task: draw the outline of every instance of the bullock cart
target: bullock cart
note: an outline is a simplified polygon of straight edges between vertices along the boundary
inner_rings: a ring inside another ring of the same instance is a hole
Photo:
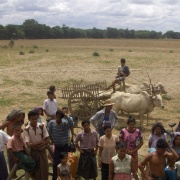
[[[73,84],[70,86],[61,88],[62,96],[61,98],[65,100],[67,100],[69,110],[72,116],[75,116],[79,118],[80,119],[88,119],[92,116],[100,109],[102,109],[104,102],[105,99],[107,99],[107,97],[104,98],[104,97],[101,96],[103,90],[107,88],[107,86],[106,81],[100,81],[102,82],[97,82],[86,84],[78,83],[80,84]]]

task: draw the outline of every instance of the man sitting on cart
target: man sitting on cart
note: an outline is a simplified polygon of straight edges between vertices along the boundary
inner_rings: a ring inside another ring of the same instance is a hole
[[[125,80],[126,77],[129,76],[130,72],[128,66],[125,65],[126,61],[123,57],[120,61],[121,62],[121,66],[118,66],[118,70],[117,75],[115,78],[115,79],[112,83],[107,89],[107,90],[111,88],[112,86],[114,94],[115,92],[115,84]]]

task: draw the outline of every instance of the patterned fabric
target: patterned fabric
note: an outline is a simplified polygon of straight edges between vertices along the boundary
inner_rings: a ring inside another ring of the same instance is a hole
[[[96,154],[95,156],[94,151],[88,150],[84,150],[84,153],[81,153],[80,156],[78,166],[77,174],[87,180],[95,178],[98,176],[97,169]]]
[[[79,132],[76,137],[75,141],[74,142],[76,146],[79,141],[80,141],[80,148],[83,149],[91,149],[96,148],[97,144],[98,146],[99,140],[98,135],[96,131],[95,130],[91,130],[91,132],[90,133],[86,133],[83,131]]]
[[[115,174],[114,176],[114,180],[131,180],[132,179],[130,174],[126,174],[122,173],[123,174]]]
[[[116,142],[118,141],[118,137],[116,135],[112,134],[112,137],[111,135],[110,139],[105,136],[106,135],[102,136],[99,140],[99,146],[103,148],[101,157],[101,161],[106,164],[109,164],[110,161],[113,156],[115,156],[116,153],[115,148]]]
[[[133,132],[129,132],[126,128],[123,128],[120,133],[120,138],[122,138],[126,144],[127,145],[127,149],[130,150],[134,150],[136,147],[136,140],[138,137],[141,141],[142,138],[140,130],[136,128]],[[137,154],[137,152],[134,153]]]
[[[70,165],[68,164],[65,165],[59,164],[58,167],[60,170],[60,176],[62,176],[61,180],[62,178],[62,180],[67,179],[69,180],[70,178]]]
[[[121,173],[130,174],[131,172],[131,156],[126,154],[124,159],[122,160],[121,161],[118,157],[118,155],[114,156],[112,159],[114,166],[114,173],[117,174]]]
[[[67,143],[68,143],[69,132],[70,128],[72,128],[74,124],[72,119],[73,118],[69,117],[66,119],[62,118],[62,123],[57,125],[56,120],[51,120],[48,125],[48,129],[49,135],[53,142],[53,144],[58,145],[63,145]]]

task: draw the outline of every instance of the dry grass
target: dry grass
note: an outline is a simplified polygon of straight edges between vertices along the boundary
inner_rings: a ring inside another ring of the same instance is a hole
[[[46,97],[46,92],[49,85],[54,84],[57,88],[56,96],[61,96],[60,88],[66,86],[70,83],[82,80],[85,81],[94,81],[105,80],[110,84],[115,75],[119,64],[119,59],[123,57],[127,59],[127,64],[130,68],[132,74],[127,78],[127,82],[135,84],[140,84],[144,81],[149,81],[148,74],[149,74],[153,83],[160,82],[164,84],[168,92],[168,95],[173,97],[171,101],[164,100],[165,109],[156,109],[151,113],[149,126],[145,126],[143,134],[146,143],[140,151],[141,154],[146,154],[147,150],[147,136],[149,135],[151,126],[156,120],[161,122],[167,127],[168,122],[179,122],[180,118],[180,64],[180,40],[118,40],[104,39],[100,40],[86,39],[76,39],[72,40],[68,39],[69,40],[15,40],[15,46],[12,48],[1,48],[8,44],[8,41],[0,41],[0,107],[1,118],[4,119],[8,112],[14,107],[19,107],[23,109],[27,112],[33,107],[37,105],[41,105]],[[120,116],[121,120],[114,131],[115,134],[118,134],[119,126],[124,126],[127,116]],[[61,99],[58,99],[60,106],[66,105],[66,102]],[[91,55],[95,51],[101,55],[97,57]],[[26,55],[19,55],[19,51],[23,51]],[[28,53],[32,48],[36,53]],[[37,48],[33,48],[34,45],[39,47]],[[134,117],[138,120],[137,116]]]

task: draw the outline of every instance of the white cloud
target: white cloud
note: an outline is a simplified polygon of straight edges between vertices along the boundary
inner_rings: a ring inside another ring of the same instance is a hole
[[[95,27],[105,29],[106,27],[125,28],[138,30],[152,30],[165,32],[168,30],[180,31],[180,25],[179,20],[180,12],[178,8],[180,5],[180,0],[113,0],[93,0],[89,1],[81,0],[33,0],[29,1],[21,0],[0,0],[0,24],[4,25],[11,24],[21,24],[27,19],[36,19],[39,23],[48,25],[53,26],[65,24],[70,27],[83,28],[91,28]]]

